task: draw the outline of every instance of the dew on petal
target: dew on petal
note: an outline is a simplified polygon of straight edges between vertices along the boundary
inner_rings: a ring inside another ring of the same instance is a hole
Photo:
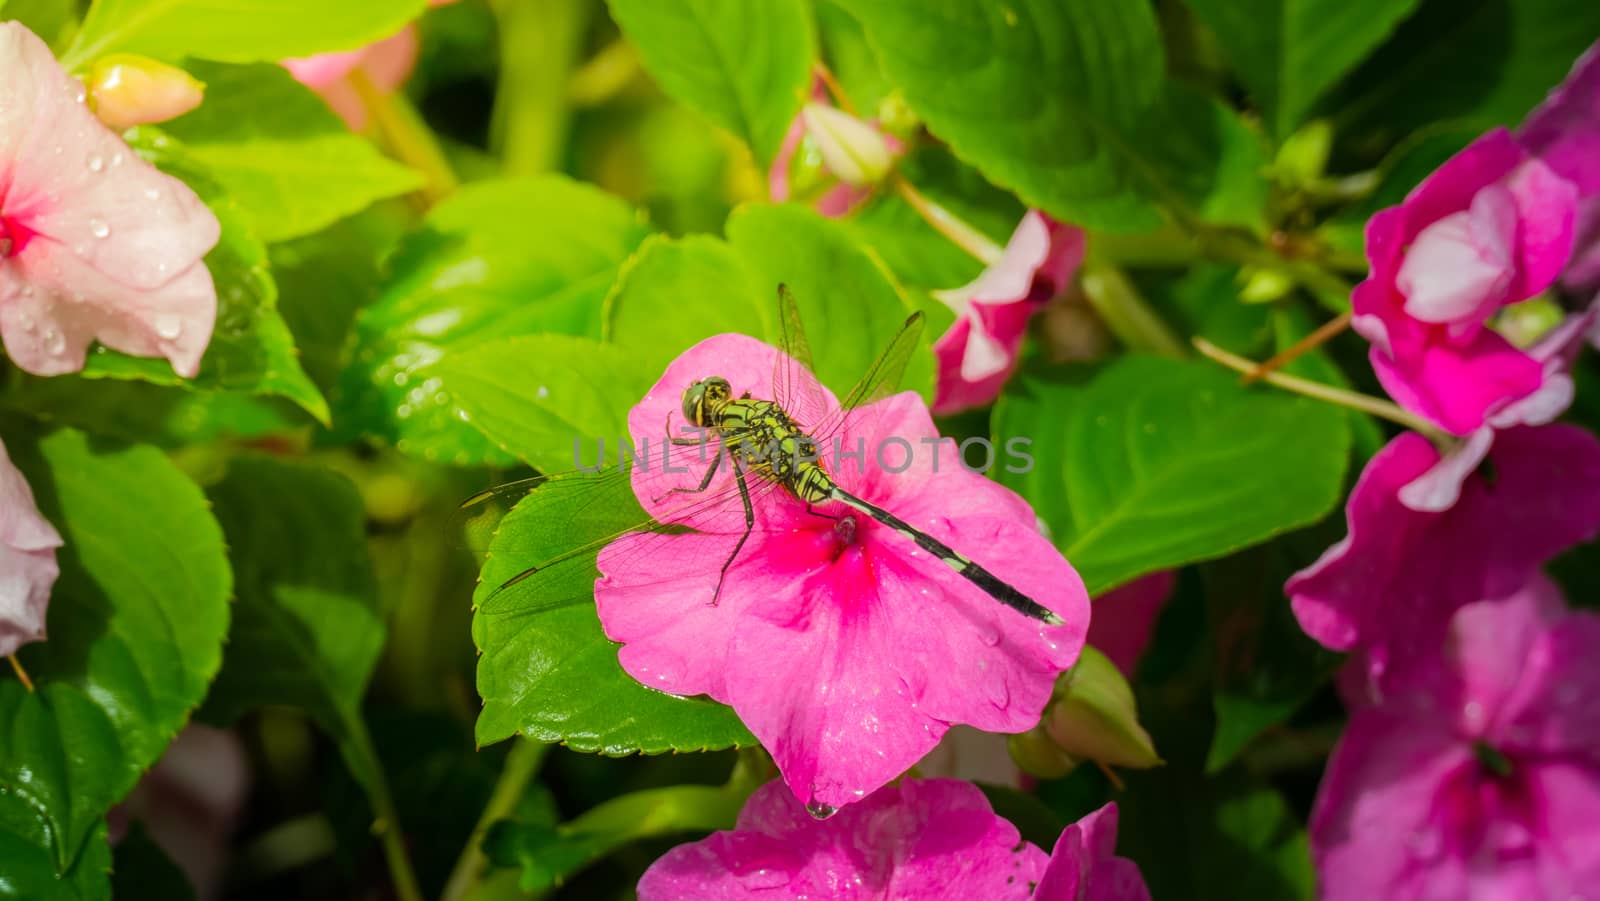
[[[154,327],[158,336],[165,340],[172,341],[178,339],[182,333],[183,322],[181,318],[174,314],[161,314],[154,319]]]
[[[821,820],[830,818],[837,812],[837,808],[815,799],[813,799],[806,804],[807,813],[816,819]]]
[[[60,331],[54,328],[47,328],[42,337],[45,351],[50,355],[60,355],[65,349],[65,337]]]
[[[111,229],[108,223],[101,219],[92,217],[89,221],[89,226],[91,233],[94,237],[103,239],[107,237],[111,234]]]
[[[105,160],[100,154],[96,153],[91,155],[88,159],[88,169],[92,172],[99,173],[105,168]]]

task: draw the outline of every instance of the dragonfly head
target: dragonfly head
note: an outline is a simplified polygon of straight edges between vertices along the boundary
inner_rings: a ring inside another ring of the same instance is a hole
[[[731,399],[731,387],[726,379],[719,377],[712,377],[707,379],[693,382],[683,393],[682,408],[683,415],[695,425],[704,428],[709,428],[713,426],[722,410]]]

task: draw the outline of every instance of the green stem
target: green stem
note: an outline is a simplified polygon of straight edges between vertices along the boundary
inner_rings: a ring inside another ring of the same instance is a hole
[[[481,846],[484,837],[493,823],[510,815],[525,793],[529,783],[538,771],[551,745],[518,737],[509,753],[488,801],[449,877],[441,897],[443,901],[460,901],[468,896],[483,876],[487,862]]]
[[[434,133],[402,91],[381,91],[358,67],[347,76],[376,127],[380,140],[395,158],[421,173],[425,179],[421,194],[427,208],[440,201],[457,187],[458,180]]]
[[[1080,280],[1086,300],[1113,334],[1129,349],[1178,358],[1186,356],[1187,352],[1179,337],[1148,304],[1126,276],[1119,268],[1100,261],[1089,261],[1080,269]]]
[[[1448,447],[1457,440],[1434,425],[1389,401],[1279,372],[1269,372],[1259,377],[1263,381],[1308,397],[1370,414],[1391,421],[1427,437],[1438,447]],[[1243,374],[1250,375],[1259,369],[1259,364],[1224,350],[1197,336],[1192,342],[1202,355]]]
[[[952,242],[987,266],[996,264],[1003,255],[1003,248],[945,208],[921,193],[902,176],[895,174],[891,178],[896,191],[928,224]]]
[[[342,711],[349,739],[344,743],[353,772],[366,789],[375,817],[371,828],[379,840],[396,896],[401,901],[422,901],[423,896],[405,846],[397,809],[389,790],[382,766],[365,725],[357,712]]]
[[[592,7],[592,0],[490,0],[499,24],[501,64],[491,123],[491,146],[497,150],[507,175],[529,175],[561,169],[570,123],[569,82],[588,28]]]

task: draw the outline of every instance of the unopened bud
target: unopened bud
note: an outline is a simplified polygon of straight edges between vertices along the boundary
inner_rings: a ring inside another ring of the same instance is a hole
[[[1116,666],[1101,652],[1086,646],[1074,668],[1063,679],[1055,699],[1046,713],[1043,728],[1058,747],[1072,758],[1137,769],[1152,767],[1162,763],[1153,746],[1152,739],[1139,723],[1134,696],[1131,687]]]
[[[810,103],[803,108],[801,115],[808,134],[814,137],[825,166],[843,183],[857,187],[871,186],[882,180],[894,165],[895,154],[889,139],[873,125],[835,108],[819,103]]]
[[[1078,762],[1061,750],[1040,726],[1025,732],[1009,736],[1007,742],[1009,754],[1018,768],[1028,775],[1041,779],[1055,779],[1062,778],[1075,768]]]
[[[116,54],[99,59],[91,68],[86,79],[89,102],[97,117],[109,127],[118,131],[137,125],[161,122],[177,117],[197,107],[203,99],[204,85],[182,69],[144,57],[125,54]]]

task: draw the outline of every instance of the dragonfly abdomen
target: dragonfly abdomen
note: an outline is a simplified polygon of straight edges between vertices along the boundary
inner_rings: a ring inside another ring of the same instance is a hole
[[[923,531],[919,530],[887,511],[834,486],[826,499],[837,500],[869,516],[912,540],[921,548],[950,566],[954,571],[1001,603],[1030,617],[1051,625],[1060,625],[1064,621],[1056,614],[979,565]]]

